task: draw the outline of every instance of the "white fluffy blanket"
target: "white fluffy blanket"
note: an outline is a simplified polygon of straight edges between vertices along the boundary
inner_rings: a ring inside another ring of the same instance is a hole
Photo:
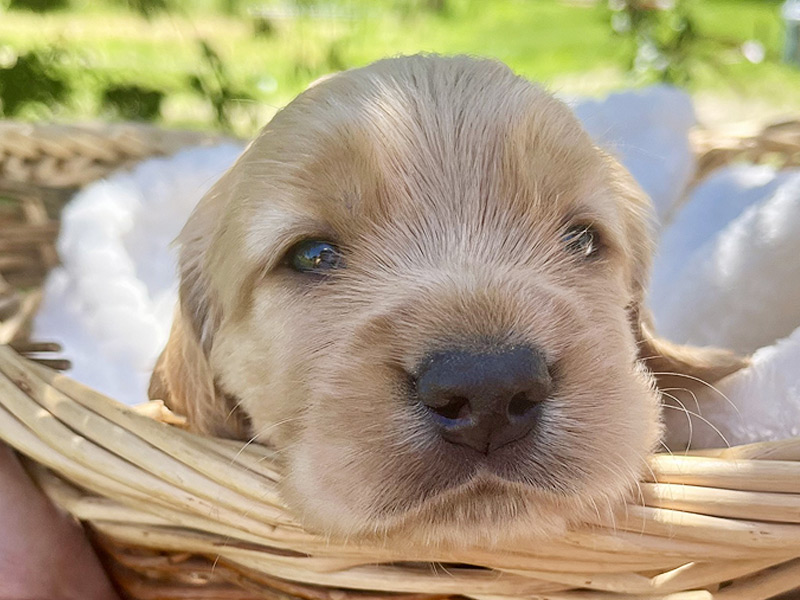
[[[718,393],[709,393],[700,415],[692,418],[693,429],[692,444],[700,448],[800,436],[800,170],[776,172],[770,167],[737,165],[719,170],[695,190],[689,201],[662,233],[648,298],[659,333],[673,341],[730,348],[742,354],[754,353],[752,366],[720,382]]]
[[[663,231],[649,298],[660,332],[675,341],[726,346],[747,354],[757,350],[752,367],[729,378],[720,387],[738,409],[738,414],[727,401],[712,402],[703,417],[712,421],[730,444],[800,435],[800,328],[800,293],[800,172],[774,172],[771,168],[740,166],[722,169],[702,184]],[[214,180],[231,164],[243,147],[232,145],[186,150],[170,158],[150,160],[127,172],[87,187],[65,209],[58,248],[64,264],[51,274],[33,333],[37,338],[60,341],[74,365],[71,376],[130,405],[145,400],[149,373],[166,339],[177,294],[174,251],[169,246],[195,204]],[[574,109],[596,140],[619,157],[653,199],[659,217],[665,220],[694,171],[687,133],[695,120],[690,97],[674,89],[656,86],[643,91],[615,94],[602,101],[575,102]],[[714,429],[697,427],[694,442],[715,447],[724,443]]]
[[[73,365],[70,376],[129,405],[145,401],[150,372],[167,339],[177,296],[176,255],[171,245],[194,206],[210,186],[233,162],[244,147],[231,144],[218,147],[189,149],[169,158],[153,159],[140,164],[130,173],[121,173],[87,187],[65,207],[57,247],[63,264],[51,273],[45,285],[43,302],[34,324],[33,337],[40,339],[59,341]]]

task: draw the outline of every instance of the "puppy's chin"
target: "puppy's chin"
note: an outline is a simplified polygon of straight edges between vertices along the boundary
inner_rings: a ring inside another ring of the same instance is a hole
[[[337,513],[332,502],[319,503],[313,498],[297,499],[299,489],[289,486],[285,493],[294,506],[306,507],[303,513],[304,525],[331,538],[378,544],[389,544],[395,548],[419,547],[446,549],[469,547],[491,548],[523,544],[532,540],[543,540],[563,535],[571,525],[588,521],[613,519],[613,508],[633,492],[625,487],[592,494],[585,493],[559,494],[508,481],[492,474],[481,472],[466,483],[443,491],[406,510],[390,511],[364,518],[341,506]]]
[[[424,544],[445,547],[477,546],[489,548],[507,546],[520,547],[533,540],[544,540],[564,535],[570,526],[591,520],[613,518],[611,507],[619,504],[631,490],[617,490],[614,497],[592,497],[579,494],[558,494],[500,480],[496,476],[488,475],[476,479],[468,485],[437,497],[409,514],[396,526],[387,528],[386,537],[390,539],[407,539],[410,545]]]

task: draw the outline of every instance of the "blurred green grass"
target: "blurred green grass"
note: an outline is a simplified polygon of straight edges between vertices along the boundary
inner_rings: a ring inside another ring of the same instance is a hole
[[[66,120],[107,118],[99,99],[108,84],[136,85],[165,91],[161,113],[164,124],[197,128],[214,128],[214,114],[208,102],[191,88],[189,77],[205,70],[198,41],[205,40],[223,60],[232,88],[246,91],[251,98],[241,102],[233,123],[235,132],[248,134],[317,77],[335,70],[363,65],[385,56],[418,52],[466,53],[499,58],[520,73],[563,93],[596,95],[638,83],[624,71],[633,42],[612,32],[605,3],[569,2],[558,0],[450,0],[443,11],[424,9],[422,0],[344,0],[317,4],[326,8],[316,13],[271,18],[272,34],[255,36],[255,20],[250,11],[263,7],[284,11],[268,1],[202,0],[184,3],[167,13],[158,13],[146,19],[111,0],[73,0],[67,9],[40,14],[19,10],[0,11],[0,55],[54,47],[62,49],[60,68],[69,74],[72,92],[67,105],[45,117]],[[754,101],[800,113],[800,71],[780,63],[783,33],[779,12],[780,0],[696,0],[691,7],[701,39],[725,40],[726,50],[712,44],[692,72],[690,90],[740,102]],[[739,50],[740,43],[753,39],[763,44],[767,56],[761,64],[748,63]],[[27,115],[31,118],[43,116],[40,112]]]

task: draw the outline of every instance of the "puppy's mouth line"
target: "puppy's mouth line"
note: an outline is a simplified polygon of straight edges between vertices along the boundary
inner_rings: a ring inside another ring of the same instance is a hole
[[[386,509],[385,516],[403,519],[407,515],[417,511],[434,510],[439,506],[446,504],[454,506],[471,505],[478,503],[492,504],[502,497],[535,502],[547,496],[566,496],[563,492],[506,478],[490,469],[478,468],[469,478],[464,481],[439,489],[432,493],[423,495],[400,509],[398,507]]]

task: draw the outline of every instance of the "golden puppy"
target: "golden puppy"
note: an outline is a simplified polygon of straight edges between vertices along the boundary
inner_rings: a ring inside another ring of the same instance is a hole
[[[681,375],[713,382],[742,364],[726,353],[678,348],[654,339],[643,321],[642,301],[651,253],[650,202],[618,163],[595,147],[567,107],[497,62],[460,57],[417,56],[385,60],[331,77],[308,90],[278,114],[197,207],[180,237],[180,310],[153,381],[152,395],[166,398],[199,432],[262,441],[281,450],[286,466],[283,496],[307,526],[341,537],[377,534],[437,542],[462,543],[558,533],[568,524],[614,507],[630,493],[660,438],[659,398],[652,373],[663,373],[667,386],[687,387]]]

